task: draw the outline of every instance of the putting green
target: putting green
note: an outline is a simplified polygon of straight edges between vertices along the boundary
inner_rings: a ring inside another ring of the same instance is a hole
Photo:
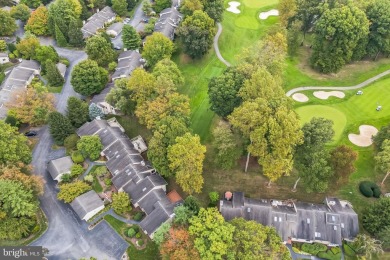
[[[253,17],[249,16],[239,16],[235,21],[235,25],[238,27],[248,29],[255,30],[259,29],[259,24],[257,19]]]
[[[276,4],[278,3],[278,0],[243,0],[243,2],[247,7],[254,8],[259,8]]]
[[[308,105],[310,106],[305,106],[297,108],[296,111],[300,118],[301,126],[308,122],[314,117],[320,117],[334,121],[333,128],[335,132],[334,139],[333,137],[333,142],[337,142],[340,138],[343,132],[347,122],[346,116],[342,112],[337,109],[333,108],[329,106],[319,105]]]

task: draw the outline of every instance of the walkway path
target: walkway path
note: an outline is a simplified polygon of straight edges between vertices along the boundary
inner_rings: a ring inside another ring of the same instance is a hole
[[[219,22],[218,24],[217,22],[218,30],[214,38],[214,49],[219,60],[223,63],[228,67],[232,66],[231,65],[230,63],[223,58],[221,54],[219,49],[218,42],[220,36],[222,32],[222,26]]]
[[[111,209],[98,215],[90,225],[93,225],[100,221],[100,220],[104,218],[104,216],[109,215],[110,215],[118,220],[128,224],[137,224],[141,223],[139,221],[131,220],[125,218],[121,216],[120,216],[114,212],[112,208]]]
[[[338,90],[342,91],[349,90],[359,89],[364,87],[385,76],[390,74],[390,70],[387,70],[359,84],[353,86],[343,87],[332,86],[328,87],[324,86],[310,86],[300,87],[289,90],[285,95],[290,96],[295,93],[298,92],[306,90]]]
[[[87,160],[88,165],[89,165],[86,171],[80,176],[77,178],[81,180],[84,179],[85,176],[88,175],[88,174],[92,169],[95,165],[103,166],[106,164],[102,162],[91,161]]]

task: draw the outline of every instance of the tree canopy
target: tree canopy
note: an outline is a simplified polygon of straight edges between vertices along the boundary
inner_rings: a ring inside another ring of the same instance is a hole
[[[135,28],[130,25],[126,24],[123,26],[122,33],[122,39],[124,47],[130,50],[135,50],[139,48],[140,48],[141,43],[141,39],[140,36],[135,29]]]
[[[165,58],[170,59],[174,49],[174,45],[171,40],[159,32],[155,32],[150,36],[147,37],[145,43],[142,55],[147,61],[147,65],[151,67],[153,67],[156,63]]]
[[[18,19],[24,22],[25,22],[29,19],[31,11],[30,10],[28,6],[24,4],[19,4],[17,5],[12,7],[10,11],[11,16],[16,19]]]
[[[88,105],[86,102],[79,99],[75,97],[69,97],[67,101],[67,116],[71,123],[75,128],[78,128],[86,122],[88,121],[89,114]]]
[[[98,36],[94,36],[89,38],[86,42],[86,53],[88,54],[88,58],[97,62],[98,65],[104,67],[108,65],[111,62],[115,60],[117,56],[114,50],[112,49],[111,42],[109,42],[103,37],[99,35]]]
[[[17,26],[14,18],[12,17],[11,16],[9,12],[2,9],[0,9],[0,24],[2,25],[0,28],[0,36],[10,36],[16,31],[18,27]]]
[[[182,228],[171,228],[168,233],[167,238],[160,246],[160,252],[164,259],[177,260],[200,260],[199,254],[194,247],[194,242],[192,238],[187,230]]]
[[[367,17],[370,22],[367,49],[368,54],[376,58],[379,53],[389,54],[390,52],[390,5],[389,1],[383,0],[376,0],[369,4],[366,13]]]
[[[216,33],[214,20],[209,17],[205,12],[199,10],[195,10],[191,16],[187,16],[181,24],[177,32],[180,37],[183,44],[184,52],[194,59],[203,57],[209,50],[213,42],[213,39]]]
[[[53,112],[48,115],[48,120],[49,130],[54,140],[57,145],[62,145],[64,144],[64,140],[70,135],[74,133],[74,130],[72,125],[68,118],[56,111]]]
[[[390,198],[380,198],[377,202],[369,204],[369,205],[366,209],[363,214],[363,226],[370,234],[374,235],[381,231],[381,230],[386,228],[390,226]]]
[[[130,201],[129,195],[125,192],[117,192],[119,193],[114,193],[112,197],[113,201],[112,203],[112,207],[117,214],[122,214],[126,212],[131,210]]]
[[[75,198],[92,189],[90,185],[84,182],[77,180],[77,181],[70,183],[65,183],[60,185],[60,190],[57,195],[58,200],[62,200],[66,203],[71,203]]]
[[[176,143],[168,148],[168,159],[170,163],[169,168],[175,173],[176,181],[181,187],[184,191],[190,194],[194,193],[199,193],[201,190],[204,182],[202,174],[203,168],[203,161],[205,156],[206,148],[205,146],[201,145],[199,135],[191,135],[189,132],[184,135],[175,139]]]
[[[32,12],[30,17],[25,27],[25,29],[36,35],[47,35],[49,34],[48,23],[48,17],[49,15],[48,10],[45,6],[41,6],[36,9],[36,10]]]
[[[115,12],[120,16],[125,16],[127,11],[128,4],[126,0],[112,0],[112,7]]]
[[[89,157],[92,161],[99,159],[100,155],[101,150],[102,152],[103,146],[99,136],[95,135],[93,136],[82,136],[78,142],[77,145],[77,149],[81,151],[84,157],[85,158]]]
[[[97,61],[90,60],[86,60],[77,64],[74,68],[71,75],[71,83],[75,91],[85,96],[89,96],[93,94],[98,93],[103,89],[108,81],[108,72],[103,68],[98,66]]]
[[[237,161],[242,153],[242,148],[238,145],[232,132],[228,125],[220,125],[215,128],[213,132],[214,141],[213,139],[213,145],[216,151],[216,157],[215,161],[220,168],[228,170],[234,167],[237,163]]]
[[[3,164],[10,163],[23,162],[27,164],[31,162],[32,156],[31,151],[28,145],[28,141],[26,137],[18,132],[17,128],[10,125],[6,123],[2,120],[0,120],[0,150],[2,151],[0,154],[0,163]]]
[[[224,1],[222,0],[202,0],[204,8],[204,10],[208,15],[208,16],[216,22],[221,22],[223,17],[224,5]]]

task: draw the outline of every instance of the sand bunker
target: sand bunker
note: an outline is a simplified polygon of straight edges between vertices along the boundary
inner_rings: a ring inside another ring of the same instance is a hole
[[[234,1],[232,1],[228,3],[229,5],[229,6],[226,10],[233,13],[238,14],[240,13],[240,10],[238,8],[239,5],[240,7],[241,3]]]
[[[367,147],[371,145],[372,143],[372,136],[376,135],[378,132],[378,131],[375,127],[368,125],[361,125],[359,128],[360,133],[359,135],[355,134],[349,134],[348,137],[351,142],[356,145],[360,147]]]
[[[345,96],[345,94],[343,92],[339,91],[316,91],[312,94],[316,97],[320,99],[326,100],[327,99],[331,96],[334,96],[340,98],[344,98]]]
[[[273,9],[271,10],[266,12],[262,12],[259,14],[259,18],[262,20],[264,20],[268,18],[270,16],[277,16],[279,15],[279,11],[275,9]]]
[[[295,101],[300,102],[306,102],[310,99],[304,94],[300,93],[296,93],[292,95],[292,97]]]

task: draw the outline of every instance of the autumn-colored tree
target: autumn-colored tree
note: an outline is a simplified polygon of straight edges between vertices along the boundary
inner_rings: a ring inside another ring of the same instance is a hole
[[[189,98],[184,95],[175,93],[164,96],[160,96],[150,102],[144,103],[140,106],[138,106],[135,112],[141,123],[146,125],[148,129],[154,129],[158,122],[164,118],[168,116],[175,117],[182,120],[186,123],[189,119],[190,113]]]
[[[14,111],[17,117],[22,123],[26,123],[34,126],[43,125],[46,121],[47,116],[50,112],[55,110],[54,105],[54,95],[48,92],[45,88],[39,87],[35,88],[30,86],[26,90],[16,91],[11,101],[6,106]]]
[[[216,151],[216,156],[215,161],[217,165],[223,169],[230,169],[235,166],[238,160],[242,153],[242,147],[238,145],[232,132],[228,125],[221,125],[216,127],[213,131],[213,135],[214,139],[213,141],[213,145]]]
[[[141,68],[137,68],[132,72],[132,76],[130,78],[128,82],[128,87],[133,93],[130,98],[136,102],[138,106],[144,103],[145,101],[152,100],[157,97],[156,88],[156,81],[155,77],[147,72],[143,69]]]
[[[199,0],[184,0],[181,5],[180,7],[180,11],[183,15],[188,16],[192,15],[196,10],[203,10],[203,5],[201,1]]]
[[[0,167],[0,179],[4,179],[13,180],[21,183],[23,187],[27,190],[32,190],[35,195],[42,195],[44,190],[44,182],[42,176],[31,175],[32,167],[22,163],[18,162],[12,165],[4,165]]]
[[[172,54],[174,49],[174,45],[172,41],[161,33],[160,32],[156,32],[149,36],[147,37],[145,43],[142,55],[147,61],[148,66],[152,67],[159,61],[166,58],[170,58]]]
[[[30,17],[25,27],[26,30],[36,35],[47,35],[49,34],[48,23],[48,17],[49,15],[48,10],[45,6],[41,6],[36,9],[36,10],[32,12]]]
[[[279,16],[280,20],[282,26],[287,27],[289,24],[291,18],[295,16],[296,12],[297,6],[296,0],[282,0],[279,2],[279,6],[278,8],[279,12]]]
[[[358,157],[358,153],[348,146],[344,145],[342,145],[337,147],[331,151],[331,155],[330,162],[333,169],[337,178],[337,183],[340,184],[345,183],[347,182],[349,177],[356,169],[354,165]]]
[[[194,247],[194,242],[189,233],[187,229],[181,228],[178,229],[170,228],[168,236],[164,243],[161,244],[160,248],[160,252],[164,259],[177,260],[196,260],[200,259],[199,253],[197,251]]]
[[[67,183],[60,185],[60,190],[57,196],[58,200],[62,200],[66,203],[71,203],[75,198],[92,189],[92,187],[88,184],[84,182],[80,181],[78,181],[71,183]]]
[[[26,59],[30,59],[35,58],[36,52],[36,51],[40,46],[39,40],[33,35],[29,34],[31,35],[28,35],[17,44],[16,47],[17,51],[18,51],[22,58]]]
[[[112,203],[112,207],[117,214],[122,214],[126,212],[131,210],[130,201],[129,195],[125,192],[117,192],[119,193],[114,193],[112,197],[113,201]]]
[[[200,193],[204,182],[202,174],[203,168],[203,162],[205,155],[206,147],[200,144],[200,137],[197,135],[192,135],[189,133],[187,133],[181,137],[176,137],[176,143],[168,148],[168,159],[170,163],[169,166],[171,170],[175,172],[176,176],[176,181],[181,187],[184,191],[190,194],[194,193]]]

